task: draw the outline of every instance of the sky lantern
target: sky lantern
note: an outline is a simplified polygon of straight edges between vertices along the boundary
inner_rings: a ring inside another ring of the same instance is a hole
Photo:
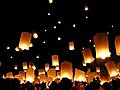
[[[43,69],[38,69],[38,75],[45,74],[45,70]]]
[[[59,70],[59,66],[55,66],[55,70]]]
[[[100,71],[100,67],[97,66],[96,68],[96,72],[99,73]]]
[[[47,78],[45,74],[40,74],[39,77],[40,83],[45,82],[46,82],[46,78]]]
[[[54,81],[56,78],[56,70],[54,68],[50,68],[47,72],[47,77],[52,77]]]
[[[85,72],[76,68],[75,70],[74,81],[81,81],[86,82],[87,81]]]
[[[31,67],[29,67],[26,71],[26,81],[28,81],[32,83],[34,80],[34,69]]]
[[[117,68],[114,61],[109,61],[105,63],[105,65],[107,69],[108,73],[110,76],[111,77],[113,77],[119,74],[117,70]]]
[[[74,50],[75,49],[74,46],[74,42],[72,41],[70,42],[69,43],[69,50]]]
[[[52,60],[52,66],[59,66],[59,56],[57,55],[53,55],[51,56]]]
[[[46,63],[45,66],[45,71],[47,72],[49,68],[49,63]]]
[[[53,0],[48,0],[50,4],[53,3]]]
[[[65,77],[69,79],[73,79],[73,68],[72,63],[67,61],[63,61],[61,64],[61,70],[60,71],[61,75],[61,79]]]
[[[88,11],[88,6],[86,4],[84,7],[85,12],[86,11]]]
[[[18,68],[18,66],[16,65],[14,65],[14,69],[17,70]]]
[[[29,50],[29,46],[30,48],[31,42],[32,34],[28,32],[22,32],[20,38],[19,44],[19,48],[23,50]]]
[[[23,62],[23,68],[25,71],[28,67],[27,66],[27,62]]]
[[[91,49],[87,48],[83,50],[82,49],[82,53],[84,58],[85,63],[90,63],[94,61],[94,59],[92,55]]]
[[[12,72],[8,72],[6,75],[6,78],[13,78],[13,73]]]
[[[96,35],[94,35],[94,41],[96,54],[96,58],[99,59],[104,59],[110,57],[111,53],[110,54],[109,48],[108,37],[106,33],[96,33]]]
[[[87,65],[83,59],[82,64],[83,66],[87,66]]]
[[[116,36],[115,39],[115,45],[116,51],[116,55],[120,56],[120,35],[118,36]]]

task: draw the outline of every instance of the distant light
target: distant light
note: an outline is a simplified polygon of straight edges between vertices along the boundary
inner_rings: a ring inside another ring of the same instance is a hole
[[[33,38],[36,38],[34,39],[38,38],[38,34],[37,33],[33,33]]]
[[[88,6],[86,4],[84,9],[86,10],[84,11],[88,11]]]
[[[91,42],[91,40],[88,41]]]
[[[7,50],[11,49],[9,48],[11,47],[7,46]]]
[[[92,46],[95,47],[95,45]]]
[[[50,13],[47,14],[50,15]]]
[[[58,21],[58,24],[61,24],[61,21]]]
[[[49,4],[53,3],[53,0],[49,0]]]
[[[111,25],[112,28],[115,26]]]
[[[54,26],[54,29],[56,29],[56,26]]]
[[[15,51],[19,51],[21,50],[17,47],[16,46]]]
[[[12,58],[13,58],[13,56],[9,57]]]
[[[109,34],[109,32],[106,33]]]
[[[46,43],[44,40],[43,43]]]
[[[81,48],[84,49],[84,48],[85,47]]]
[[[39,55],[37,55],[36,58],[39,58]]]
[[[89,16],[86,16],[86,20],[88,17]]]
[[[47,31],[45,28],[45,33]]]
[[[76,27],[75,23],[74,25],[73,23],[73,27]]]
[[[32,42],[29,47],[33,47],[33,46]]]
[[[58,37],[58,40],[61,40],[61,37]]]

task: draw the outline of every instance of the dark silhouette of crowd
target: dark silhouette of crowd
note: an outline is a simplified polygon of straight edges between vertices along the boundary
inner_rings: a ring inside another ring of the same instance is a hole
[[[28,82],[24,84],[20,84],[20,81],[17,79],[6,79],[0,78],[0,90],[120,90],[120,79],[116,78],[114,81],[112,78],[112,81],[108,83],[109,82],[106,82],[101,85],[100,82],[99,78],[97,77],[98,78],[94,78],[92,83],[91,81],[89,84],[86,82],[81,82],[77,81],[71,82],[73,81],[67,78],[64,78],[60,81],[59,82],[53,81],[47,89],[46,87],[46,83],[44,82],[40,84],[35,84]]]

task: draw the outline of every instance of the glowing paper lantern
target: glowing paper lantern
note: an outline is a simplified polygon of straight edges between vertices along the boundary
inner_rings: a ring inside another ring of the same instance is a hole
[[[90,63],[94,61],[94,59],[92,55],[91,49],[86,49],[82,50],[82,51],[85,63]]]
[[[23,50],[29,50],[29,49],[31,42],[32,34],[27,32],[22,32],[21,35],[19,44],[19,48],[21,48]]]
[[[44,74],[40,74],[39,77],[40,83],[45,82],[46,82],[46,75]]]
[[[18,68],[17,64],[16,66],[15,64],[14,69],[17,70]]]
[[[50,68],[47,72],[47,77],[52,77],[54,81],[56,78],[56,70],[54,68]]]
[[[13,73],[12,72],[8,72],[6,75],[6,78],[13,78]]]
[[[84,9],[86,10],[84,11],[88,11],[88,6],[86,4]]]
[[[59,56],[57,55],[53,55],[51,56],[52,58],[52,66],[59,66]]]
[[[50,5],[52,2],[53,4],[53,0],[49,0]]]
[[[19,71],[19,74],[21,74],[23,78],[24,81],[25,79],[25,72],[23,71]]]
[[[38,38],[38,34],[35,32],[33,32],[33,38],[36,38],[34,39]]]
[[[45,66],[45,71],[47,72],[49,68],[49,63],[46,63]]]
[[[111,77],[115,76],[119,74],[117,70],[117,68],[114,61],[109,61],[105,63],[105,65],[110,76]]]
[[[86,82],[87,80],[86,79],[86,75],[84,71],[77,69],[75,69],[75,72],[74,81],[82,81]]]
[[[61,70],[60,71],[61,75],[61,79],[65,77],[69,79],[73,79],[73,67],[71,62],[65,61],[61,63]]]
[[[38,69],[38,75],[45,74],[45,70],[43,69]]]
[[[74,42],[69,42],[69,50],[74,50],[75,49],[74,46]]]
[[[31,67],[29,67],[26,71],[26,81],[28,81],[32,83],[34,80],[34,69]]]
[[[96,54],[96,58],[99,59],[104,59],[110,57],[110,53],[111,54],[109,50],[109,48],[108,37],[106,33],[96,33],[96,35],[94,37],[94,41]]]
[[[55,70],[59,70],[59,66],[55,66]]]
[[[32,61],[29,62],[29,67],[33,67],[34,66],[34,62]]]
[[[116,55],[120,56],[120,35],[118,36],[116,36],[115,39],[115,45],[116,51]]]
[[[82,62],[83,67],[84,66],[86,66],[86,64],[84,60]]]
[[[27,66],[27,62],[23,62],[23,68],[25,71],[28,67]]]

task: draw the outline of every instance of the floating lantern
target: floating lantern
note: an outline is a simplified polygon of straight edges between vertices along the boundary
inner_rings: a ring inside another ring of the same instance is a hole
[[[13,73],[12,72],[8,72],[6,75],[6,78],[13,78]]]
[[[94,41],[96,54],[96,58],[99,59],[104,59],[110,57],[111,53],[110,54],[109,48],[108,37],[106,33],[96,33],[96,35],[94,37]]]
[[[47,72],[47,77],[52,77],[54,81],[56,78],[56,70],[54,68],[50,68]]]
[[[23,50],[29,50],[29,49],[31,42],[32,34],[27,32],[22,32],[21,35],[19,44],[19,48]]]
[[[45,70],[43,69],[38,69],[38,75],[45,74]]]
[[[25,71],[28,67],[27,66],[27,62],[23,62],[23,68]]]
[[[53,4],[53,0],[49,0],[50,5],[52,2]]]
[[[82,62],[83,67],[84,66],[86,66],[86,64],[84,60]]]
[[[87,80],[86,81],[86,76],[85,72],[80,70],[76,68],[75,71],[74,81],[81,81],[86,82]]]
[[[115,45],[116,51],[116,55],[120,56],[120,35],[118,36],[116,36],[115,39]]]
[[[51,56],[52,58],[52,66],[59,66],[59,56],[57,55],[53,55]]]
[[[34,80],[34,69],[31,67],[29,67],[26,71],[26,81],[28,81],[32,83]]]
[[[18,68],[18,66],[16,65],[14,65],[14,69],[17,70]]]
[[[72,41],[70,42],[69,43],[69,50],[74,50],[75,49],[74,46],[74,42]]]
[[[90,63],[94,61],[94,59],[92,55],[91,49],[86,49],[82,50],[82,51],[85,63]]]
[[[117,68],[114,61],[109,61],[105,63],[105,65],[107,69],[108,73],[110,76],[111,77],[115,76],[119,74],[117,70]]]
[[[36,38],[34,39],[38,38],[38,34],[35,32],[33,32],[33,38]]]
[[[59,66],[55,66],[55,70],[59,70]]]
[[[87,10],[88,12],[88,6],[86,4],[84,8],[86,12]]]
[[[61,72],[60,70],[61,75],[61,79],[65,77],[69,79],[73,79],[73,67],[71,62],[65,61],[61,63]]]
[[[49,68],[49,63],[46,63],[45,66],[45,71],[47,72]]]
[[[100,71],[100,67],[96,67],[96,72],[99,73]]]

